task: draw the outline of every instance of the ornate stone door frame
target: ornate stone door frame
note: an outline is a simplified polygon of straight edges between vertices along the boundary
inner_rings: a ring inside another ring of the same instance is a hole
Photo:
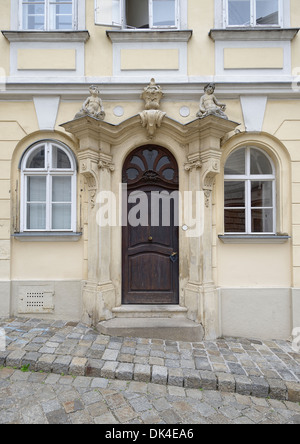
[[[195,238],[189,238],[184,231],[180,229],[180,306],[186,307],[188,319],[202,323],[206,338],[216,338],[219,334],[219,312],[217,290],[212,278],[212,207],[211,198],[215,177],[220,171],[221,139],[229,132],[236,128],[236,123],[212,115],[183,125],[165,116],[150,136],[147,128],[141,123],[141,116],[137,115],[116,126],[87,116],[66,123],[61,126],[77,138],[79,146],[78,151],[79,171],[85,179],[88,198],[88,205],[86,230],[88,271],[86,280],[83,284],[83,321],[95,325],[100,321],[114,318],[114,308],[121,306],[121,226],[111,226],[99,227],[97,223],[97,212],[99,208],[96,197],[100,191],[113,191],[119,199],[123,163],[130,151],[142,145],[155,144],[169,149],[175,156],[179,166],[179,187],[181,192],[200,190],[204,192],[204,227],[202,236]]]

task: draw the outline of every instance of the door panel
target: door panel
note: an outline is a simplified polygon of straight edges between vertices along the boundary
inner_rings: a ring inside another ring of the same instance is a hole
[[[179,304],[179,285],[178,228],[175,224],[177,208],[174,200],[151,200],[151,192],[160,193],[164,191],[172,192],[178,190],[178,168],[175,158],[166,150],[160,147],[147,145],[136,150],[129,156],[125,162],[123,170],[123,182],[127,183],[128,191],[128,198],[133,191],[137,197],[141,191],[148,199],[142,198],[147,207],[143,207],[143,217],[137,212],[138,219],[142,219],[144,224],[147,219],[146,226],[126,224],[123,228],[122,255],[123,265],[123,304]],[[128,203],[126,211],[128,215],[134,207],[140,203],[137,199],[134,203]],[[156,226],[151,226],[151,217],[153,210],[157,216],[155,220]]]

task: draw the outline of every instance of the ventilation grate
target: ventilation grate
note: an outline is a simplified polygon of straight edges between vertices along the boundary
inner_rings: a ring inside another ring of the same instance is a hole
[[[19,287],[19,306],[18,313],[52,313],[54,309],[53,298],[55,293],[47,287],[43,288],[31,287]]]

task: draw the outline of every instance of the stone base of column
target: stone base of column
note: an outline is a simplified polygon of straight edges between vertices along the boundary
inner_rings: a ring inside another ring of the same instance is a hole
[[[188,318],[199,323],[201,323],[204,329],[204,338],[207,340],[213,340],[220,337],[220,325],[219,302],[218,290],[214,284],[199,284],[190,282],[185,289],[185,304],[188,310]]]

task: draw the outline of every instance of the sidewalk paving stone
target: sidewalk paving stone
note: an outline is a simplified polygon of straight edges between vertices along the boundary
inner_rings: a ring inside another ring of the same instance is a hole
[[[14,319],[0,319],[0,327],[5,329],[7,335],[6,350],[0,352],[0,365],[20,369],[25,366],[30,370],[61,375],[86,376],[94,378],[104,378],[122,381],[134,381],[147,384],[152,383],[186,389],[218,390],[222,393],[233,393],[287,401],[300,402],[300,354],[293,350],[290,342],[281,340],[263,341],[255,339],[233,338],[225,338],[197,343],[191,343],[154,339],[110,337],[100,334],[92,328],[81,323],[51,320],[16,318]],[[60,384],[66,384],[71,380],[67,379]]]

